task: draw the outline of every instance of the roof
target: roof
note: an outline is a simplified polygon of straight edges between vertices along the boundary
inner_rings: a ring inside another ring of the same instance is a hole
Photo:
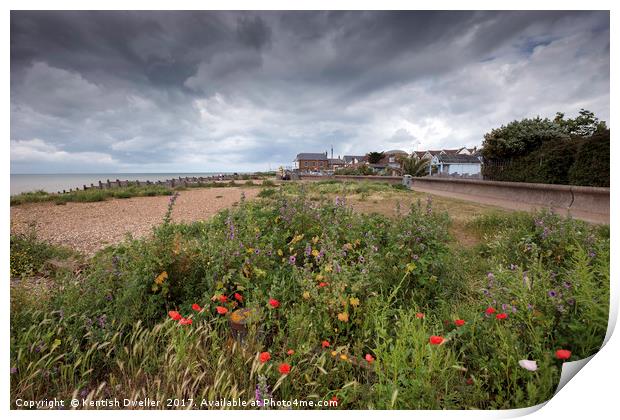
[[[337,158],[330,158],[329,160],[328,158],[328,163],[331,164],[343,164],[345,163],[344,160]]]
[[[402,150],[388,150],[390,151],[383,152],[385,156],[390,155],[403,154],[408,155],[408,153]]]
[[[359,163],[359,161],[363,161],[367,158],[366,157],[365,155],[345,155],[344,157],[343,155],[343,160],[347,163],[351,163],[355,158]]]
[[[413,154],[418,158],[420,159],[424,157],[423,156],[428,152],[424,151],[415,151]]]
[[[327,156],[326,153],[298,153],[296,157],[295,161],[304,160],[327,160]]]
[[[442,151],[446,153],[447,154],[455,154],[462,150],[464,148],[461,148],[457,149],[443,149]]]
[[[473,164],[481,164],[480,160],[476,157],[470,155],[458,154],[446,154],[437,156],[439,162],[444,163],[455,163],[468,164],[466,163]]]

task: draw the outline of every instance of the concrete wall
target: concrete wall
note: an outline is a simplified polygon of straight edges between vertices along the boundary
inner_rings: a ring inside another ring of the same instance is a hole
[[[550,208],[559,213],[595,223],[609,223],[610,208],[609,195],[609,188],[509,182],[457,179],[450,179],[430,177],[413,178],[413,190],[432,193],[517,210],[534,210],[542,208]]]

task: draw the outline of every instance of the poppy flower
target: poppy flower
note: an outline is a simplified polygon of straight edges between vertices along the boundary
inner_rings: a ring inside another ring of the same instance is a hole
[[[226,314],[228,311],[228,309],[224,307],[221,306],[217,306],[216,309],[219,314],[222,315]]]
[[[455,325],[458,327],[463,326],[465,323],[465,321],[461,319],[458,319],[454,321]]]
[[[570,358],[571,356],[571,351],[561,349],[556,351],[556,358],[561,360],[565,360]]]
[[[218,298],[221,303],[226,303],[227,301],[227,296],[223,295],[220,295]]]
[[[325,340],[323,342],[322,340],[322,344],[321,342],[323,348],[326,348],[330,346],[330,345],[329,341]]]
[[[192,303],[192,308],[193,310],[198,312],[202,311],[202,309],[198,304],[194,303],[193,305]]]
[[[237,293],[235,293],[234,296],[235,299],[240,302],[243,302],[243,296],[241,294]]]
[[[288,355],[294,355],[295,353],[296,352],[292,349],[289,349],[287,352]]]
[[[328,286],[329,283],[325,282],[320,282],[318,286],[319,287],[324,287]]]
[[[192,325],[192,319],[186,318],[182,318],[179,320],[179,324],[182,325]]]
[[[291,367],[290,365],[286,363],[283,363],[279,365],[279,372],[284,375],[289,374],[291,369]]]
[[[496,319],[505,319],[507,318],[507,314],[505,313],[499,313],[496,315]]]
[[[271,298],[269,300],[269,305],[273,307],[274,308],[278,308],[280,306],[280,302],[278,300]]]
[[[330,400],[333,404],[331,404],[329,405],[338,406],[339,401],[337,397],[337,396],[334,395]]]
[[[173,320],[178,321],[182,319],[182,317],[180,313],[176,311],[169,311],[168,315],[173,319]]]
[[[444,338],[440,336],[431,336],[429,339],[430,344],[437,345],[441,344],[444,342]]]
[[[370,354],[366,354],[365,356],[365,360],[369,363],[371,363],[375,361],[375,358]]]
[[[261,363],[265,363],[271,359],[270,353],[268,352],[261,352],[259,356],[259,361],[260,359]]]
[[[485,311],[486,314],[489,315],[494,313],[497,311],[492,307],[488,307]]]
[[[425,314],[423,313],[416,313],[416,318],[421,319],[423,319],[425,316]]]

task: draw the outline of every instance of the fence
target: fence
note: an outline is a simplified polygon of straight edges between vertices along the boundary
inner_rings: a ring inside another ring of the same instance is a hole
[[[154,181],[126,180],[121,180],[117,179],[113,181],[108,179],[104,182],[100,180],[97,184],[83,185],[83,190],[96,189],[105,189],[135,186],[162,186],[171,188],[180,187],[186,187],[199,186],[203,184],[218,182],[227,182],[239,180],[245,180],[256,179],[256,176],[240,175],[217,175],[219,176],[197,177],[180,177],[171,179]],[[68,192],[79,191],[80,187],[73,189],[58,191],[58,194],[63,194]]]

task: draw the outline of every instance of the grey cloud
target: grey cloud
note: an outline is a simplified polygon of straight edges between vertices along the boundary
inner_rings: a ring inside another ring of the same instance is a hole
[[[81,161],[92,159],[91,170],[154,171],[264,170],[268,165],[289,164],[297,152],[334,149],[335,154],[355,154],[391,148],[411,150],[416,139],[422,148],[449,147],[480,144],[484,132],[512,119],[535,115],[552,116],[557,110],[575,114],[581,106],[590,109],[603,119],[609,119],[609,13],[556,11],[472,12],[93,12],[11,12],[11,146],[13,170],[24,172],[67,169],[90,168]]]

